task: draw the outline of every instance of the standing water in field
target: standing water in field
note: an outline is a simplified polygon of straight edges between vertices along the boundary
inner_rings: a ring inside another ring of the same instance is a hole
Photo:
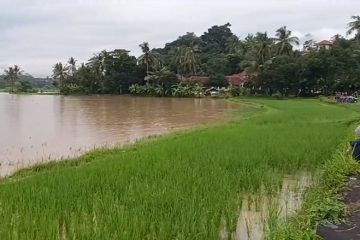
[[[166,133],[174,129],[185,128],[226,119],[230,114],[232,110],[239,108],[239,105],[220,100],[206,99],[152,98],[121,96],[73,96],[75,97],[0,94],[0,178],[18,169],[42,162],[81,155],[97,147],[108,147],[125,145],[145,137]]]
[[[305,190],[313,181],[312,175],[306,171],[295,175],[287,175],[284,177],[282,185],[278,193],[274,196],[270,196],[265,193],[258,195],[249,195],[243,199],[241,210],[238,220],[236,230],[234,233],[230,234],[225,230],[220,234],[220,240],[228,240],[231,234],[231,239],[240,240],[261,240],[265,239],[267,223],[269,218],[274,214],[280,218],[285,219],[294,215],[301,207],[303,194]]]

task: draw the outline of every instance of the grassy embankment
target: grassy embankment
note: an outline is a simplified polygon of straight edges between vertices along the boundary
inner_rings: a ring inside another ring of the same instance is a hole
[[[302,207],[297,214],[289,219],[282,219],[277,216],[269,216],[267,238],[272,240],[283,239],[318,239],[316,229],[319,224],[339,224],[345,220],[351,212],[341,199],[341,194],[347,187],[349,176],[360,173],[360,165],[353,160],[351,156],[346,153],[348,146],[348,141],[354,139],[352,132],[359,122],[359,116],[353,120],[349,119],[348,124],[350,130],[344,140],[334,151],[333,156],[322,165],[317,172],[317,182],[306,191],[304,197]],[[322,97],[321,101],[328,104],[333,104],[359,113],[359,104],[340,104]]]
[[[42,166],[15,175],[0,182],[0,239],[197,239],[218,239],[224,218],[231,232],[235,230],[242,199],[249,194],[260,193],[275,194],[281,186],[284,174],[294,173],[301,170],[314,171],[325,167],[324,163],[333,157],[336,149],[349,131],[349,123],[357,118],[356,112],[348,108],[325,104],[315,100],[290,100],[286,101],[264,100],[250,100],[258,105],[258,109],[264,109],[263,113],[246,120],[234,121],[216,126],[183,133],[173,134],[154,140],[144,141],[124,149],[104,151],[97,151],[82,157],[77,161]],[[285,229],[300,229],[311,226],[314,222],[307,224],[304,217],[291,226],[274,223],[271,229],[273,239],[290,233]],[[352,165],[351,160],[339,163]]]

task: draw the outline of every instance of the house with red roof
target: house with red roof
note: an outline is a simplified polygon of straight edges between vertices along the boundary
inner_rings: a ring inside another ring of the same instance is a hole
[[[251,79],[253,77],[257,75],[253,73],[249,73],[243,72],[242,73],[234,74],[230,76],[225,76],[225,78],[228,82],[230,86],[238,86],[243,87],[245,83]],[[191,76],[184,81],[187,81],[185,82],[196,83],[200,85],[205,85],[209,82],[210,78],[205,76]]]
[[[244,87],[244,84],[249,81],[252,77],[256,76],[257,75],[253,73],[249,73],[244,72],[237,74],[236,74],[229,76],[227,76],[225,77],[228,82],[230,86],[237,86]]]
[[[330,40],[324,40],[322,41],[317,43],[316,45],[318,50],[323,49],[327,50],[331,49],[332,45],[333,47],[334,42]]]

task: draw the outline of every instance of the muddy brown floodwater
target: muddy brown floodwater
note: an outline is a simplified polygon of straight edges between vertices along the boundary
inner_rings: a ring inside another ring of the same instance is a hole
[[[77,156],[97,147],[121,145],[128,144],[145,137],[166,133],[175,129],[185,128],[218,121],[228,118],[234,109],[239,109],[239,105],[220,100],[209,99],[148,98],[124,96],[66,96],[13,95],[0,93],[0,177],[10,174],[20,168],[26,167],[37,163]]]

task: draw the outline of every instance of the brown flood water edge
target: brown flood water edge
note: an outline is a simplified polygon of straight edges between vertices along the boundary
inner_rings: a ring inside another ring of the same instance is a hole
[[[70,96],[28,95],[15,95],[0,93],[0,177],[4,177],[20,169],[32,166],[40,163],[77,157],[97,148],[109,148],[127,145],[147,137],[160,135],[181,129],[185,129],[228,120],[234,111],[241,110],[241,104],[217,99],[180,98],[162,98],[119,96]]]

